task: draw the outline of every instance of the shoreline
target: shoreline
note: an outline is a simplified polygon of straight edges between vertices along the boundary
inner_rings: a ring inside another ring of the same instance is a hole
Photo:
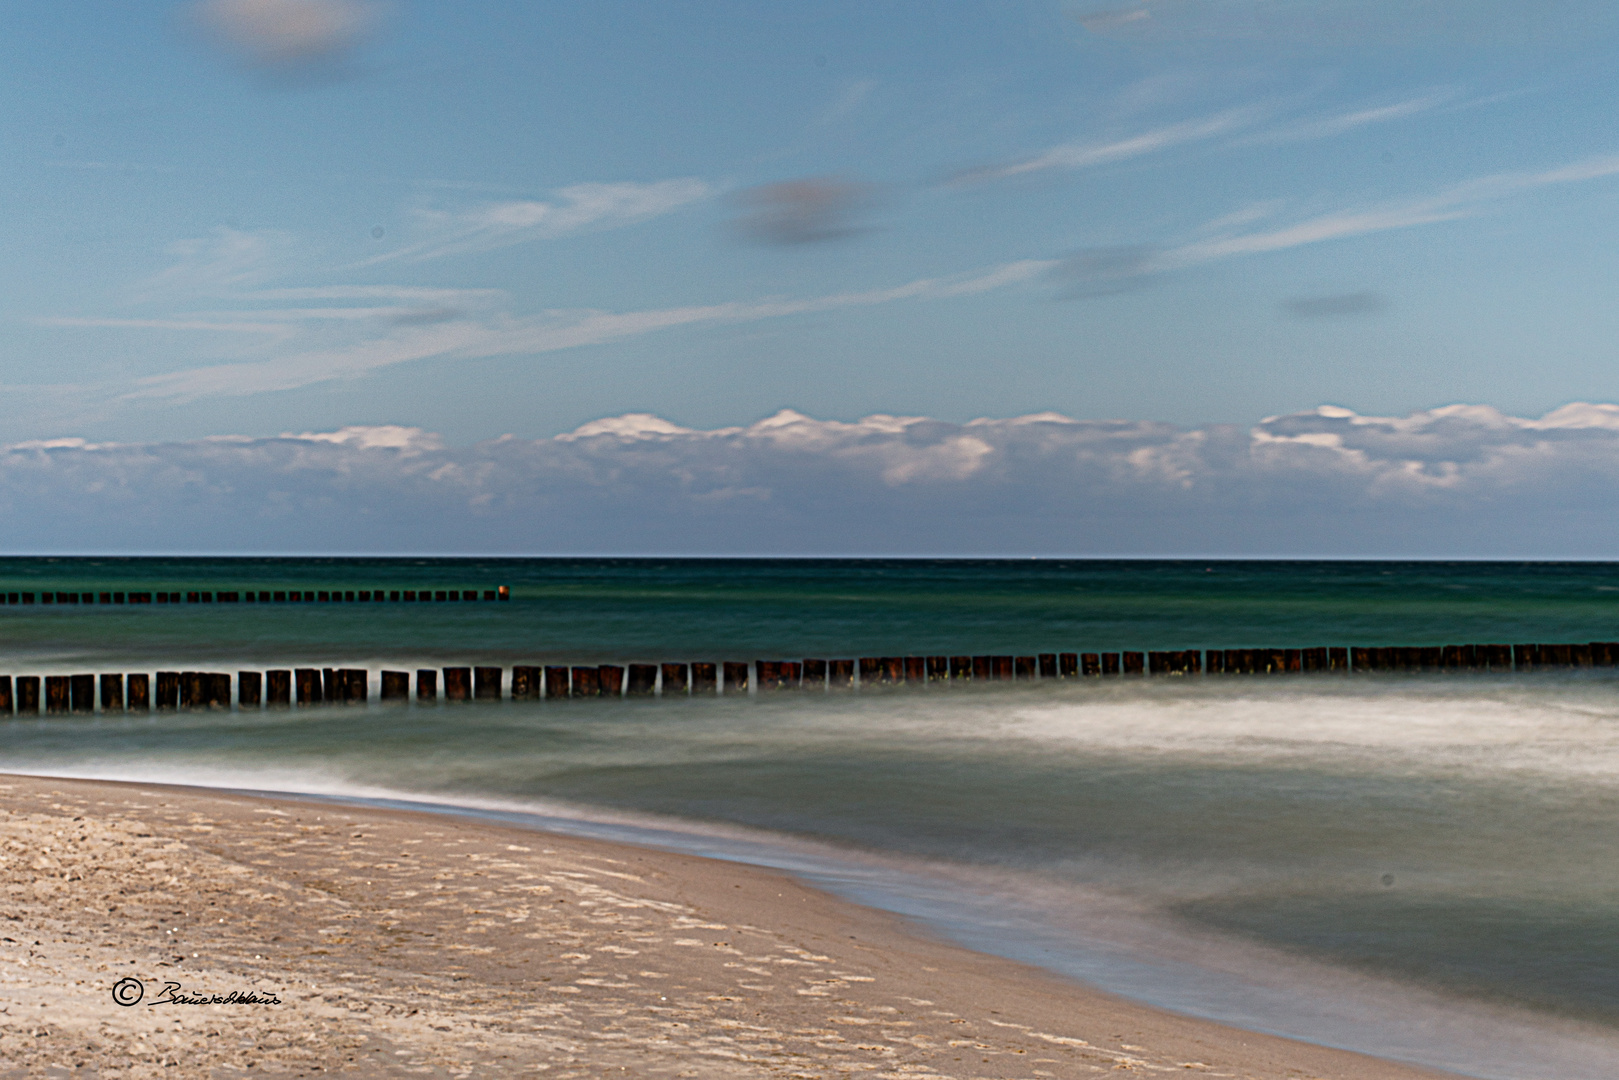
[[[0,1056],[35,1073],[53,1065],[107,1076],[305,1074],[333,1066],[352,1075],[497,1075],[519,1067],[569,1076],[622,1068],[633,1075],[832,1075],[1079,1076],[1114,1070],[1330,1080],[1412,1080],[1453,1075],[1165,1012],[935,938],[902,918],[834,897],[775,870],[462,817],[158,784],[0,775],[6,824],[0,996]],[[166,981],[180,981],[183,994],[272,993],[279,1004],[151,1005]],[[125,1009],[112,1001],[112,983],[129,974],[142,981],[143,1004]]]

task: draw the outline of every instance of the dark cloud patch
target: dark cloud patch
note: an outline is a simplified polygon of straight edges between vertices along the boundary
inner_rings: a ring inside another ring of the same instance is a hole
[[[391,316],[389,321],[397,325],[427,325],[450,321],[466,314],[463,310],[450,307],[437,307],[433,308],[414,309]]]
[[[744,212],[735,224],[739,233],[753,242],[774,245],[793,245],[851,238],[872,231],[858,219],[874,205],[875,191],[870,185],[835,177],[812,177],[763,185],[740,193],[736,199]]]
[[[1281,305],[1282,311],[1293,318],[1313,320],[1356,317],[1376,314],[1388,309],[1388,301],[1380,294],[1368,290],[1351,293],[1310,297],[1301,297],[1284,300]]]
[[[1080,250],[1066,257],[1048,273],[1059,285],[1058,298],[1063,299],[1078,299],[1111,295],[1131,291],[1144,287],[1156,273],[1156,249],[1144,246],[1124,246]]]

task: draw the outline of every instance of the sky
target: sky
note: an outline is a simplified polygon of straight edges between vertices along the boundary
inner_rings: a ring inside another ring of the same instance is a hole
[[[1036,554],[1304,554],[1619,557],[1619,303],[1618,8],[1585,0],[1001,0],[534,4],[389,0],[64,0],[7,6],[0,70],[0,549],[93,550]]]

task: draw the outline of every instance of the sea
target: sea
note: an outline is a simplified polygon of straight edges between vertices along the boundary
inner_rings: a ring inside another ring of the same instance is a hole
[[[1619,669],[1089,678],[615,699],[402,704],[376,700],[382,669],[893,656],[1619,640],[1619,564],[1492,562],[545,558],[0,558],[0,592],[511,590],[509,602],[0,606],[0,674],[348,667],[371,671],[370,702],[357,706],[10,718],[0,722],[0,771],[189,784],[473,816],[781,868],[851,900],[904,915],[928,932],[1173,1011],[1485,1078],[1591,1080],[1619,1075]]]

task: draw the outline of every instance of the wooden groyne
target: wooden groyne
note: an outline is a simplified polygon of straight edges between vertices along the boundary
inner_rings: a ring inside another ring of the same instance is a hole
[[[490,602],[510,600],[509,586],[482,589],[358,589],[123,591],[0,591],[0,605],[64,605],[219,604],[349,603]]]
[[[387,704],[626,697],[740,695],[795,691],[815,692],[1006,681],[1298,674],[1529,672],[1619,667],[1619,641],[1572,644],[1498,644],[1409,647],[1326,647],[1004,655],[873,657],[862,658],[524,666],[476,666],[418,670],[410,671],[380,670],[377,699]],[[371,699],[372,674],[369,669],[297,668],[227,673],[201,671],[0,676],[0,715],[121,713],[232,708],[253,709],[365,704]]]

